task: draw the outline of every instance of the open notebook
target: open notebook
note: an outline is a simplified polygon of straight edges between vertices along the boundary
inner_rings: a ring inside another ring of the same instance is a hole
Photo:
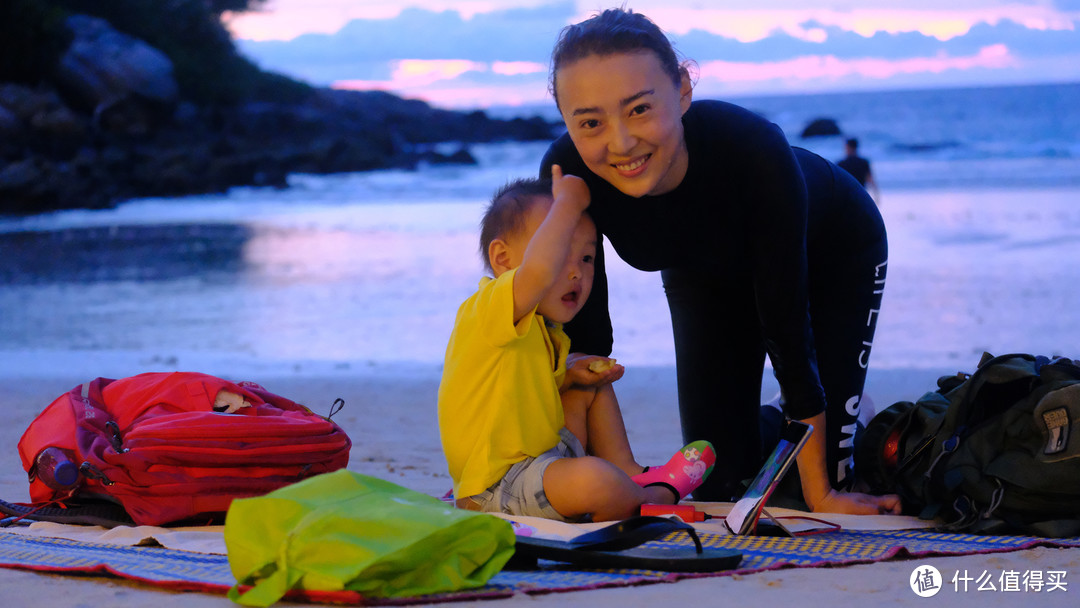
[[[742,535],[757,534],[759,519],[763,513],[771,520],[781,535],[792,536],[776,519],[771,517],[764,509],[765,503],[794,461],[813,430],[812,426],[796,421],[788,421],[783,429],[780,440],[770,456],[760,470],[745,493],[726,516],[725,523],[732,533]],[[770,527],[770,535],[778,532]]]

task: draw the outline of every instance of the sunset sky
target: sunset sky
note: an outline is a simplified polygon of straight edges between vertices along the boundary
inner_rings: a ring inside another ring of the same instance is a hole
[[[1080,0],[741,0],[630,0],[625,5],[650,17],[667,32],[683,55],[697,63],[697,97],[784,93],[1080,81]],[[265,68],[317,84],[344,88],[381,89],[446,107],[466,108],[549,103],[546,84],[549,53],[561,27],[621,2],[599,3],[595,0],[268,0],[263,11],[231,17],[228,21],[241,51]]]

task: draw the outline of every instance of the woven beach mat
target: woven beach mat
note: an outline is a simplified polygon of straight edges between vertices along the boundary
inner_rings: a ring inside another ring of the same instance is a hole
[[[789,567],[811,567],[871,563],[893,558],[964,555],[1016,551],[1038,547],[1080,547],[1080,539],[1049,539],[1015,536],[986,536],[936,533],[923,530],[901,531],[842,531],[791,538],[769,537],[741,537],[700,533],[704,546],[739,550],[745,557],[737,570],[702,574],[657,572],[642,570],[599,571],[578,569],[545,561],[539,570],[501,571],[483,587],[459,592],[400,598],[365,598],[354,592],[291,592],[287,599],[340,604],[369,605],[402,605],[500,598],[520,594],[539,594],[678,581],[682,579],[745,574]],[[0,532],[0,567],[59,573],[108,574],[168,589],[224,594],[234,583],[226,556],[144,546],[118,546]],[[669,546],[690,543],[685,534],[674,533],[652,543]]]

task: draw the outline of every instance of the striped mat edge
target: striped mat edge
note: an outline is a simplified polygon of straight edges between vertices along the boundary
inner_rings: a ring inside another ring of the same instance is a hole
[[[484,587],[449,593],[397,598],[366,598],[355,592],[296,591],[286,596],[293,600],[362,605],[404,605],[508,597],[519,593],[538,594],[677,581],[682,579],[747,574],[780,568],[833,566],[877,562],[899,557],[950,556],[1015,551],[1039,547],[1080,547],[1080,539],[1050,539],[1019,536],[985,536],[909,530],[905,531],[844,531],[791,538],[730,536],[700,533],[704,546],[742,551],[744,558],[738,569],[714,573],[670,573],[641,570],[583,570],[551,563],[538,570],[498,572]],[[107,574],[171,590],[223,594],[235,583],[226,556],[144,546],[118,546],[0,532],[0,567],[59,573]],[[677,532],[646,545],[681,546],[690,543],[686,536]]]

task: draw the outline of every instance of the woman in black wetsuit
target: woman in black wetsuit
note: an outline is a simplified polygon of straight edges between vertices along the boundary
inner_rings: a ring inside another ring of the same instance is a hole
[[[753,476],[764,458],[759,422],[761,380],[767,353],[782,389],[784,414],[813,425],[816,431],[797,460],[805,502],[815,511],[858,513],[899,512],[899,499],[846,492],[853,477],[852,456],[856,421],[885,278],[887,254],[885,228],[874,202],[849,174],[811,152],[791,147],[778,127],[742,108],[718,101],[691,102],[692,83],[663,32],[643,15],[614,8],[563,30],[552,56],[551,89],[569,132],[550,146],[540,172],[547,176],[553,163],[586,180],[593,195],[589,213],[621,258],[640,270],[661,271],[673,322],[681,421],[685,440],[708,439],[717,448],[717,468],[695,495],[698,500],[729,500],[741,493],[740,481]],[[566,327],[577,352],[608,355],[612,349],[612,336],[602,251],[599,247],[593,295],[577,318]]]

